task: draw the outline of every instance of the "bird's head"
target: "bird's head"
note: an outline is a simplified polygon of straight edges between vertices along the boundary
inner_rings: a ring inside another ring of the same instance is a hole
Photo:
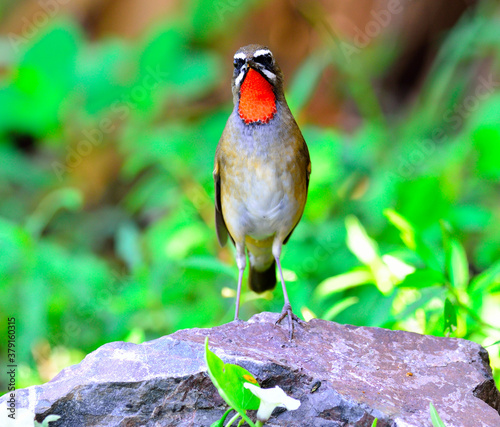
[[[233,97],[235,105],[238,107],[238,113],[241,119],[247,124],[257,123],[258,124],[265,124],[270,122],[274,117],[277,111],[276,102],[282,101],[283,95],[283,78],[282,73],[269,48],[259,45],[253,44],[241,48],[234,54],[234,70],[232,82]]]

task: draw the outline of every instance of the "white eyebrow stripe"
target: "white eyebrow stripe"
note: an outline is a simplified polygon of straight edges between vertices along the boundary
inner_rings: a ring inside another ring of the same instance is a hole
[[[268,70],[263,68],[261,68],[260,71],[264,73],[267,77],[274,81],[276,79],[276,75]]]
[[[268,49],[260,49],[256,51],[253,56],[255,57],[257,56],[272,55],[271,51]]]
[[[246,59],[247,57],[243,52],[239,52],[234,55],[234,59]]]

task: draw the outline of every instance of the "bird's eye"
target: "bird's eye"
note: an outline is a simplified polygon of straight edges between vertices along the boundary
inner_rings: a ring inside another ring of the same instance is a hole
[[[234,58],[234,62],[233,63],[235,68],[237,69],[241,68],[244,63],[244,60],[241,58]]]
[[[266,55],[261,55],[254,57],[254,61],[262,65],[267,68],[268,68],[272,65],[273,61],[271,54],[264,54]]]

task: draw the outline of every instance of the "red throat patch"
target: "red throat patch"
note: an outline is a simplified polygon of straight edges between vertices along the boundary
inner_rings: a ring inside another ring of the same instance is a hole
[[[239,112],[240,118],[247,124],[258,122],[267,123],[273,118],[276,111],[276,100],[272,86],[260,73],[250,67],[240,89]]]

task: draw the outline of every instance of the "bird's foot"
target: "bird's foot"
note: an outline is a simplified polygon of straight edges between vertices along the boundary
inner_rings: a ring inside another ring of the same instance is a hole
[[[276,320],[276,324],[280,323],[286,316],[288,316],[289,324],[289,330],[290,334],[289,339],[291,342],[293,338],[294,327],[293,324],[293,320],[300,324],[300,320],[292,311],[291,305],[288,303],[289,304],[285,304],[279,317],[277,321]]]

